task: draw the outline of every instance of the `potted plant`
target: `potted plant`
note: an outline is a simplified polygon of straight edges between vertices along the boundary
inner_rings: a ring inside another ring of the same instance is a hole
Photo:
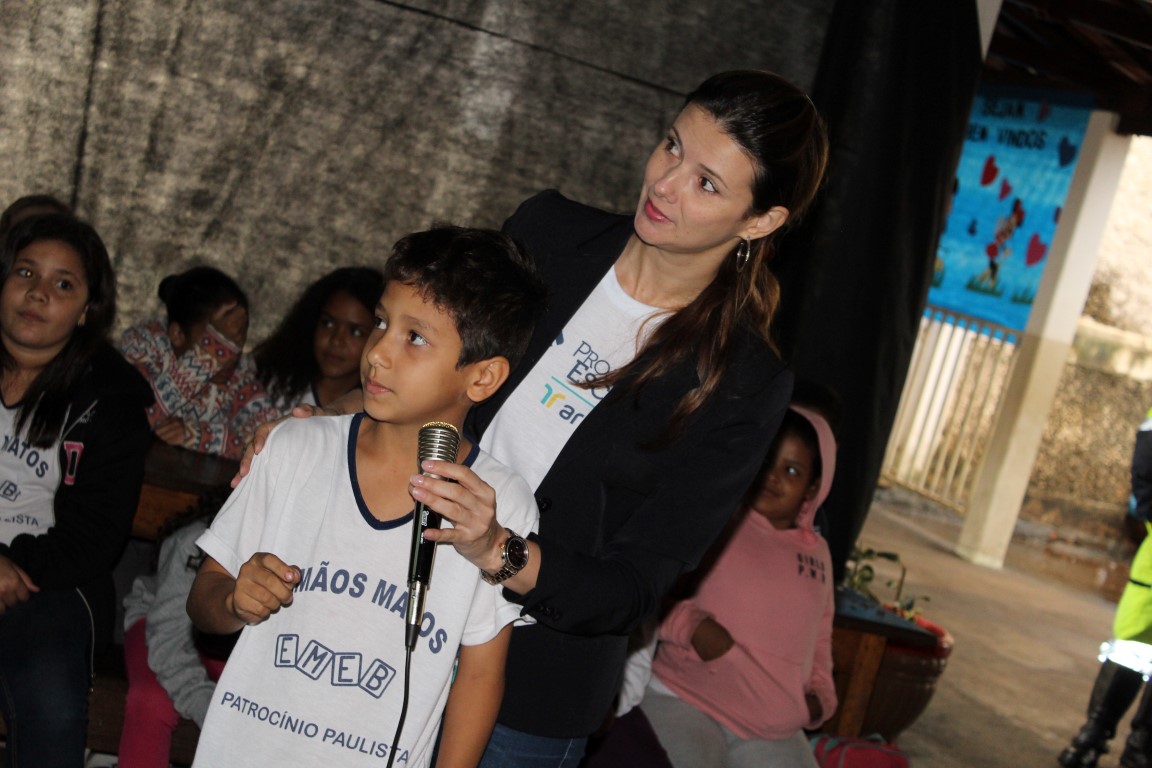
[[[891,743],[922,714],[934,694],[937,682],[944,670],[953,647],[953,638],[945,629],[923,617],[918,604],[928,600],[926,596],[903,595],[906,568],[896,553],[856,547],[849,559],[842,589],[879,610],[894,614],[935,636],[935,643],[921,642],[912,643],[893,637],[887,642],[860,730],[862,734],[878,733]],[[887,587],[893,590],[893,596],[886,600],[877,596],[872,589],[877,574],[872,563],[877,560],[889,561],[899,568],[899,578],[887,581]]]

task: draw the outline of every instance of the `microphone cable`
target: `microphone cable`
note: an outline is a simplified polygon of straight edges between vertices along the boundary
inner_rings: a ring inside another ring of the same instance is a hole
[[[435,548],[433,542],[423,540],[423,528],[428,527],[440,527],[440,517],[420,502],[414,507],[412,544],[410,553],[408,591],[409,601],[406,608],[405,629],[405,657],[402,705],[386,768],[392,768],[409,707],[412,655],[420,629],[426,592],[431,580],[431,571]],[[456,462],[460,438],[458,430],[452,425],[445,422],[431,422],[421,427],[418,437],[418,450],[417,467],[420,474],[426,474],[421,466],[426,459]]]
[[[412,648],[406,644],[405,653],[404,677],[402,705],[393,741],[389,749],[387,768],[392,768],[399,744],[399,740],[405,723],[409,703],[411,663],[412,657]]]

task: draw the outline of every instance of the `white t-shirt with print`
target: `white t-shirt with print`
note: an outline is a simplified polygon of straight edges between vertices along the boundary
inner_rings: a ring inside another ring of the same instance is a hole
[[[406,583],[411,537],[412,516],[384,523],[373,518],[364,505],[356,478],[355,437],[364,414],[286,421],[275,430],[247,476],[197,543],[234,576],[254,552],[270,552],[303,571],[292,601],[259,625],[245,628],[216,687],[197,750],[196,766],[379,766],[386,763],[401,708],[404,684]],[[395,764],[407,767],[428,765],[449,688],[458,646],[486,643],[519,616],[519,607],[504,600],[500,587],[483,583],[477,570],[448,544],[437,547],[420,638],[413,653],[409,708]],[[502,521],[519,532],[536,530],[537,514],[532,494],[522,479],[478,449],[469,458],[474,471],[495,489]]]
[[[54,525],[54,498],[61,481],[62,472],[59,459],[59,442],[45,448],[39,448],[29,445],[25,436],[16,434],[15,425],[19,408],[0,405],[0,543],[9,544],[20,534],[43,535]]]
[[[587,389],[577,385],[604,375],[629,363],[663,317],[659,310],[636,301],[623,290],[612,267],[583,303],[549,348],[503,404],[484,433],[481,443],[483,449],[521,474],[532,488],[537,488],[575,429],[609,391],[601,388]]]

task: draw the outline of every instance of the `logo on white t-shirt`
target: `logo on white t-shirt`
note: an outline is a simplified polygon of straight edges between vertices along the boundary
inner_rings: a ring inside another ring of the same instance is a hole
[[[569,438],[583,420],[607,395],[611,388],[586,386],[630,362],[656,324],[654,317],[659,311],[633,299],[625,293],[617,281],[614,269],[610,269],[549,347],[500,408],[481,440],[481,448],[518,472],[534,487],[539,484]]]

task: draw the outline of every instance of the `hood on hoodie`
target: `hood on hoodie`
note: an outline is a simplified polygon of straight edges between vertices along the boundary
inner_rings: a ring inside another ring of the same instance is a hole
[[[820,484],[814,497],[803,503],[796,519],[796,529],[814,532],[813,523],[816,512],[829,494],[835,472],[836,452],[836,443],[831,428],[826,420],[816,412],[800,405],[792,404],[788,407],[807,420],[813,427],[816,433],[819,447],[821,466]]]

